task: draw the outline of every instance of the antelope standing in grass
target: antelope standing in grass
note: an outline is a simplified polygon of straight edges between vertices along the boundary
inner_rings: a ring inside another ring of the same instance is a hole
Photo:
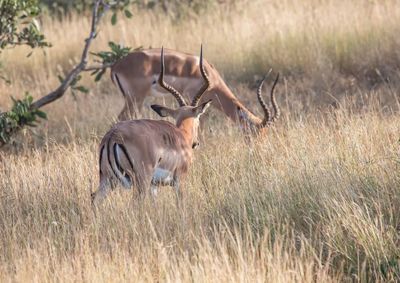
[[[168,93],[166,90],[157,84],[160,62],[160,49],[149,49],[133,52],[116,63],[111,70],[111,76],[112,80],[119,88],[124,97],[125,105],[119,116],[119,120],[125,120],[130,118],[137,110],[141,111],[145,98],[149,96],[161,97]],[[255,115],[245,107],[231,91],[215,68],[204,59],[204,68],[213,84],[202,96],[202,101],[206,101],[212,99],[212,105],[221,111],[234,122],[238,123],[241,129],[247,134],[264,135],[268,126],[278,119],[280,115],[280,111],[275,99],[273,90],[271,92],[271,102],[275,113],[272,117],[265,103],[261,100],[261,96],[258,93],[258,99],[264,111],[264,117],[261,119]],[[173,50],[167,50],[164,59],[166,64],[165,77],[166,81],[172,83],[177,90],[189,99],[193,99],[194,95],[203,82],[201,71],[198,67],[199,63],[199,57]],[[276,79],[273,88],[274,89],[277,82]]]
[[[157,104],[150,107],[162,117],[170,116],[176,120],[176,126],[168,121],[143,119],[118,122],[106,134],[101,141],[99,154],[100,178],[99,189],[92,194],[92,202],[95,203],[106,196],[107,192],[118,183],[127,189],[135,184],[141,196],[145,195],[147,189],[151,189],[152,193],[156,195],[158,186],[163,185],[173,186],[179,199],[181,195],[180,183],[192,161],[193,150],[198,144],[198,135],[199,117],[204,113],[211,103],[211,100],[198,105],[199,100],[209,87],[210,81],[204,68],[202,56],[202,50],[200,56],[200,71],[204,80],[203,84],[193,96],[192,103],[188,105],[180,92],[165,82],[165,71],[164,50],[161,48],[161,70],[158,80],[159,85],[175,97],[179,105],[179,109],[171,109]]]

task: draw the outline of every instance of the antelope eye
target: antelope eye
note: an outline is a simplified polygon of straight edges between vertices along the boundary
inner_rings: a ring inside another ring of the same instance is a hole
[[[198,148],[197,147],[201,144],[199,142],[194,142],[192,145],[192,149]]]

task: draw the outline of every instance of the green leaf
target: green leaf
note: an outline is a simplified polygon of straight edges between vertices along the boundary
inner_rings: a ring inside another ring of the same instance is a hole
[[[27,100],[30,106],[30,103],[31,105],[33,101],[33,97],[31,95],[27,95]]]
[[[111,18],[111,24],[114,25],[116,24],[117,20],[117,14],[115,13],[114,12]]]
[[[91,73],[89,74],[92,76],[96,74],[101,70],[98,69],[96,70],[95,70]]]
[[[36,115],[43,119],[47,119],[47,114],[44,112],[40,110],[37,110]]]
[[[118,49],[118,45],[114,42],[113,41],[109,41],[108,44],[111,49],[111,50],[115,50]]]
[[[75,88],[77,90],[83,93],[88,93],[89,91],[90,90],[83,86],[79,86]]]
[[[130,19],[130,17],[131,19],[133,15],[129,10],[125,9],[127,10],[124,10],[125,16]]]
[[[95,78],[95,82],[96,82],[100,81],[102,77],[105,72],[105,69],[104,69],[98,73]]]

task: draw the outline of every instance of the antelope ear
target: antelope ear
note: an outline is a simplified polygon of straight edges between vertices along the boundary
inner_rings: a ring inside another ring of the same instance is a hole
[[[199,117],[203,114],[204,114],[208,107],[211,105],[212,101],[213,100],[208,100],[208,101],[201,104],[202,105],[197,106],[195,110],[196,112],[196,116]]]
[[[163,106],[157,105],[151,105],[151,107],[158,115],[162,117],[166,117],[170,116],[171,117],[175,117],[174,112],[175,114],[175,111],[169,108]]]

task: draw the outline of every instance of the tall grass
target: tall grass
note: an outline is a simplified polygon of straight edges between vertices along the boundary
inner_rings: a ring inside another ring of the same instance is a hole
[[[398,237],[400,221],[400,188],[398,144],[399,118],[395,116],[384,116],[372,110],[359,115],[336,109],[335,112],[297,120],[282,122],[272,129],[269,138],[248,147],[234,128],[226,133],[219,126],[218,135],[210,136],[199,152],[184,188],[184,204],[182,210],[175,207],[174,194],[171,188],[163,188],[154,205],[148,198],[142,206],[131,199],[133,192],[121,189],[111,193],[98,211],[92,212],[89,195],[98,185],[97,150],[98,138],[94,137],[91,141],[71,140],[68,145],[51,144],[42,148],[18,154],[3,154],[1,166],[0,233],[0,265],[2,280],[67,281],[159,281],[247,281],[300,282],[350,280],[390,280],[400,276]]]
[[[398,73],[398,24],[400,9],[395,1],[240,1],[232,6],[218,6],[208,13],[179,23],[155,13],[138,11],[132,21],[120,21],[115,28],[105,23],[96,42],[96,50],[104,48],[108,40],[120,41],[132,46],[163,46],[196,53],[201,42],[205,43],[207,57],[222,73],[243,102],[258,114],[253,85],[255,78],[271,66],[285,75],[276,92],[284,115],[270,131],[266,139],[247,144],[236,128],[221,115],[212,113],[204,131],[204,140],[184,186],[184,201],[181,210],[176,207],[172,188],[162,188],[154,205],[148,198],[141,205],[131,198],[133,191],[119,189],[111,193],[97,211],[92,210],[89,196],[98,186],[97,152],[99,140],[122,107],[122,99],[108,79],[95,86],[86,77],[85,82],[92,86],[92,93],[76,97],[68,96],[46,108],[50,119],[35,130],[23,131],[14,148],[0,153],[0,281],[64,281],[108,282],[113,281],[255,281],[279,282],[396,281],[400,276],[399,248],[400,210],[399,140],[400,126],[397,77]],[[87,19],[73,16],[60,22],[44,19],[43,28],[54,45],[44,56],[39,51],[26,60],[26,50],[17,49],[1,54],[13,85],[0,84],[0,108],[8,107],[8,93],[18,97],[25,89],[37,96],[49,91],[57,84],[56,74],[74,63],[89,24]],[[143,116],[156,117],[147,111]]]
[[[188,16],[187,20],[177,22],[161,13],[140,10],[135,12],[135,17],[131,20],[121,19],[115,27],[106,21],[100,28],[101,32],[94,45],[95,50],[107,49],[107,42],[111,40],[135,47],[158,47],[162,46],[198,54],[200,43],[204,43],[206,56],[226,78],[246,82],[254,82],[254,76],[262,76],[270,67],[294,78],[301,78],[307,82],[307,87],[319,91],[333,91],[360,84],[370,87],[382,82],[387,76],[392,77],[392,83],[396,84],[398,77],[399,55],[397,50],[400,44],[399,33],[400,8],[394,0],[373,1],[355,0],[351,1],[315,0],[291,1],[276,1],[258,0],[254,1],[239,1],[235,4],[227,5],[219,5],[200,15]],[[1,86],[2,93],[13,94],[28,90],[38,94],[49,90],[58,83],[56,75],[66,69],[76,61],[80,54],[83,41],[89,29],[89,17],[74,15],[61,22],[45,18],[42,24],[45,33],[55,46],[45,51],[45,56],[37,50],[31,58],[26,59],[27,50],[21,49],[4,52],[1,57],[10,78],[15,82],[11,87]],[[7,103],[2,99],[1,104]]]

